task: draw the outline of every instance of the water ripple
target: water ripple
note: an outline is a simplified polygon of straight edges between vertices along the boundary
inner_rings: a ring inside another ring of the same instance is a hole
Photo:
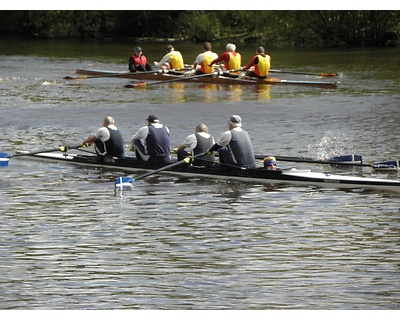
[[[398,309],[400,294],[399,284],[400,254],[400,200],[397,195],[359,190],[339,190],[327,188],[257,185],[190,178],[183,179],[161,174],[136,182],[134,189],[120,197],[113,196],[113,180],[122,173],[93,168],[85,169],[61,164],[37,162],[14,158],[0,173],[1,208],[0,216],[0,306],[4,309],[330,309]],[[201,118],[216,136],[226,130],[226,116],[236,113],[243,115],[244,124],[251,134],[255,148],[259,153],[320,157],[333,152],[362,154],[366,162],[397,159],[397,134],[400,117],[398,105],[398,83],[393,77],[385,81],[381,70],[375,74],[380,80],[371,88],[368,73],[356,73],[360,65],[342,66],[330,61],[332,69],[354,68],[341,78],[343,85],[339,91],[316,90],[312,88],[274,87],[266,91],[225,87],[201,88],[195,85],[167,85],[149,90],[127,91],[121,87],[126,81],[119,79],[67,82],[60,79],[80,65],[93,65],[93,61],[64,60],[2,55],[1,102],[0,110],[8,126],[2,126],[2,151],[12,153],[19,149],[32,150],[48,149],[63,144],[75,145],[96,130],[105,114],[114,114],[128,146],[132,135],[149,113],[157,113],[170,128],[172,144],[178,146]],[[344,172],[348,174],[385,177],[389,175],[373,173],[368,169]],[[115,62],[97,61],[101,69],[116,69]],[[27,62],[31,69],[16,68],[22,61]],[[323,166],[312,166],[315,171],[332,170]],[[295,164],[299,168],[310,168],[310,164]],[[294,166],[289,163],[279,163],[283,167]]]

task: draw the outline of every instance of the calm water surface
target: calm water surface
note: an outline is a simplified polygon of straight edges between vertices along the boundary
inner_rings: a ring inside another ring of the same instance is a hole
[[[258,185],[210,180],[186,179],[160,174],[138,182],[133,190],[118,198],[113,195],[114,178],[124,173],[75,167],[64,164],[36,162],[14,158],[0,173],[1,206],[0,211],[0,309],[332,309],[398,309],[400,304],[400,196],[395,194],[325,188]],[[65,75],[74,75],[76,68],[127,70],[127,59],[134,44],[126,42],[27,42],[2,40],[0,48],[0,110],[2,118],[0,151],[12,153],[22,149],[32,151],[52,148],[64,143],[75,145],[97,129],[107,114],[114,116],[128,146],[132,134],[143,125],[148,114],[154,113],[170,128],[172,145],[177,147],[199,122],[205,122],[217,138],[227,127],[226,119],[232,114],[241,115],[258,154],[321,157],[337,154],[360,153],[367,162],[399,159],[400,77],[399,49],[357,49],[325,50],[270,48],[274,69],[308,72],[341,72],[338,78],[317,79],[310,76],[276,75],[284,79],[340,81],[338,90],[290,86],[261,87],[209,86],[179,82],[131,90],[123,88],[128,79],[102,78],[70,81],[62,80]],[[201,45],[182,44],[178,46],[188,63],[192,63],[201,49]],[[150,61],[162,59],[164,44],[142,44]],[[307,164],[279,163],[281,167],[311,168],[315,171],[326,171],[330,168]],[[374,174],[365,168],[348,174],[399,179],[398,175]],[[246,62],[251,58],[255,46],[238,44]],[[215,44],[214,50],[221,53],[225,44]]]

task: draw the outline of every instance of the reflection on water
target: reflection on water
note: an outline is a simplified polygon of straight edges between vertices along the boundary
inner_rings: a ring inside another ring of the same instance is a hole
[[[132,190],[121,197],[113,197],[114,178],[125,173],[11,158],[9,166],[0,169],[1,208],[0,213],[0,307],[7,309],[397,309],[399,302],[399,216],[400,198],[395,194],[325,188],[263,185],[206,179],[182,178],[161,174],[137,181]],[[232,114],[240,114],[257,153],[318,158],[335,153],[361,154],[366,162],[398,159],[399,146],[397,135],[400,120],[398,85],[398,51],[365,50],[360,52],[310,51],[301,56],[297,50],[271,49],[275,68],[292,70],[342,72],[341,85],[337,90],[290,86],[229,86],[176,82],[132,90],[124,88],[128,79],[102,78],[68,81],[61,79],[81,67],[108,70],[125,70],[124,45],[113,47],[123,58],[115,58],[103,47],[86,48],[76,57],[71,46],[59,51],[49,44],[50,57],[42,51],[13,53],[10,47],[0,46],[0,109],[4,124],[0,130],[2,151],[12,153],[20,149],[32,151],[51,148],[62,144],[75,145],[97,129],[106,114],[114,116],[128,146],[133,133],[144,124],[148,114],[154,113],[170,128],[172,146],[179,145],[198,123],[205,122],[216,138],[227,129],[226,119]],[[397,178],[398,174],[373,173],[367,168],[348,169],[338,168],[338,173]],[[383,55],[373,74],[377,80],[372,88],[367,76],[373,60]],[[295,167],[319,171],[333,170],[325,166],[297,163]],[[281,168],[295,165],[281,162]],[[193,48],[193,61],[198,50]],[[371,59],[358,59],[359,54]]]
[[[256,93],[258,100],[267,100],[271,99],[271,96],[272,86],[268,85],[260,85],[254,87],[254,92]]]
[[[161,93],[165,95],[165,100],[177,103],[192,102],[199,101],[199,99],[205,103],[210,103],[219,102],[222,98],[226,101],[234,101],[241,102],[246,101],[248,97],[261,101],[271,99],[271,85],[261,85],[257,86],[249,85],[244,86],[238,85],[226,85],[202,83],[195,83],[180,81],[178,82],[174,82],[162,84],[163,83],[158,84],[157,87],[153,86],[145,87],[140,87],[132,90],[150,90],[150,94],[153,95],[153,91],[157,91],[157,94]]]
[[[98,171],[87,171],[86,178],[78,168],[52,166],[45,171],[40,164],[17,162],[17,169],[29,169],[29,178],[38,184],[29,190],[23,182],[18,181],[6,190],[5,203],[11,204],[3,214],[0,240],[3,244],[2,257],[2,290],[7,292],[2,298],[2,307],[83,309],[122,308],[169,309],[214,309],[227,308],[242,309],[323,308],[368,308],[374,305],[380,308],[393,308],[397,305],[396,290],[398,267],[394,254],[398,253],[397,221],[398,203],[396,198],[384,198],[378,194],[335,192],[310,188],[273,188],[244,184],[234,185],[189,179],[178,179],[162,176],[138,182],[132,191],[117,199],[110,196],[112,181],[102,182]],[[5,178],[9,181],[14,178],[10,171]],[[366,200],[369,206],[360,206]]]

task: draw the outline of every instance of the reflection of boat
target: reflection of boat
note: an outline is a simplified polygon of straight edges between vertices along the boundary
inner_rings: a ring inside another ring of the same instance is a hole
[[[221,76],[203,77],[193,77],[192,80],[190,76],[186,77],[182,75],[174,75],[166,73],[158,72],[151,73],[147,72],[137,72],[133,73],[129,72],[120,72],[101,70],[81,69],[77,69],[75,73],[89,76],[102,77],[114,77],[153,81],[162,81],[185,78],[185,82],[208,83],[213,84],[236,85],[296,85],[320,87],[324,88],[335,89],[337,88],[338,82],[314,81],[292,80],[282,80],[277,78],[255,79],[234,78]],[[65,77],[71,79],[79,79],[79,77]]]
[[[400,181],[384,179],[360,177],[345,175],[319,173],[308,170],[284,170],[270,171],[263,169],[245,169],[238,167],[223,165],[215,162],[215,167],[208,168],[192,166],[189,164],[178,164],[169,168],[163,172],[168,174],[191,177],[205,178],[219,180],[237,180],[260,184],[314,186],[342,189],[358,189],[358,188],[389,191],[393,192],[400,193]],[[47,153],[30,154],[25,156],[40,161],[64,162],[76,165],[89,166],[99,168],[112,169],[125,172],[150,171],[160,168],[158,167],[150,166],[147,162],[139,161],[135,158],[129,157],[122,159],[107,158],[101,159],[95,155],[87,155],[67,153]],[[19,157],[24,157],[20,151]]]

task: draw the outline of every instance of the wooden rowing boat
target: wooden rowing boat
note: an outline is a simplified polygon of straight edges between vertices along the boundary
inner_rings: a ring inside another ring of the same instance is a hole
[[[204,178],[218,180],[237,180],[254,183],[274,185],[316,186],[318,187],[342,189],[358,189],[387,191],[391,192],[400,193],[400,181],[388,179],[372,178],[314,172],[310,170],[285,170],[269,171],[262,168],[252,169],[245,169],[238,167],[220,165],[219,163],[215,163],[215,167],[208,168],[193,166],[189,164],[181,164],[171,167],[163,172],[174,175]],[[141,171],[150,171],[158,169],[160,167],[150,166],[147,162],[139,161],[135,158],[127,157],[125,159],[105,158],[101,159],[95,155],[85,155],[81,154],[48,152],[40,153],[19,152],[19,157],[24,158],[23,154],[26,153],[26,158],[33,159],[39,161],[64,162],[81,166],[89,166],[100,168],[112,169],[129,173]]]
[[[259,79],[251,78],[246,79],[242,78],[233,78],[221,76],[203,77],[194,77],[191,80],[189,75],[185,81],[190,82],[210,84],[233,85],[292,85],[311,86],[332,89],[336,89],[339,82],[331,81],[315,81],[293,80],[283,80],[276,78]],[[138,72],[133,73],[129,72],[119,72],[103,70],[77,69],[75,73],[90,76],[99,76],[124,78],[147,81],[166,81],[176,79],[180,79],[186,77],[182,75],[173,75],[155,71],[154,73],[142,72],[144,73]]]

